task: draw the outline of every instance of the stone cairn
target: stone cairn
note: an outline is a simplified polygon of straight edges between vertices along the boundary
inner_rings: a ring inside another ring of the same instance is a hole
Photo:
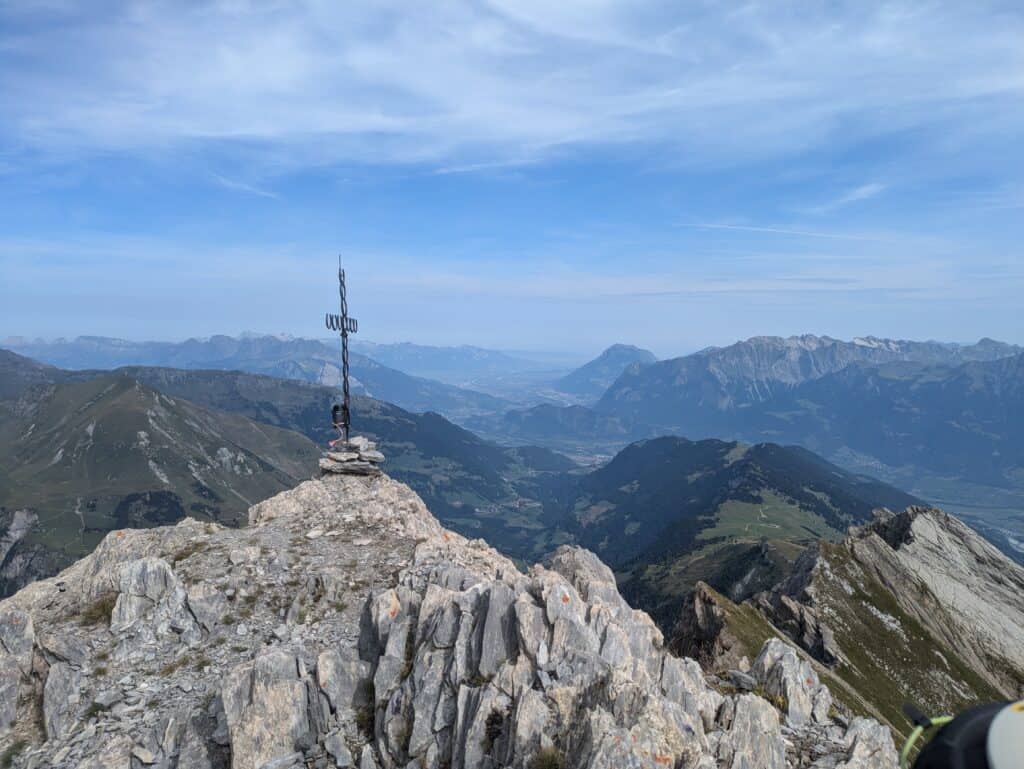
[[[334,448],[325,451],[319,460],[319,466],[322,476],[329,474],[342,474],[368,476],[377,476],[381,474],[379,466],[385,459],[384,455],[376,449],[376,444],[361,436],[354,436],[345,444],[336,444]]]

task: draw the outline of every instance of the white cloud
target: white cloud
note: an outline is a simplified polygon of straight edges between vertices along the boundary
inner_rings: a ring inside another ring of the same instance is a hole
[[[238,191],[253,195],[274,199],[281,199],[278,195],[265,189],[236,180],[230,179],[219,174],[214,174],[213,177],[217,184],[227,189]]]
[[[1019,109],[992,109],[1018,100],[1024,88],[1021,46],[1023,15],[985,3],[851,3],[817,11],[802,3],[723,6],[650,2],[561,2],[339,3],[322,0],[288,3],[236,1],[204,3],[136,2],[116,6],[8,3],[0,10],[0,86],[5,95],[0,142],[35,152],[74,154],[95,151],[156,152],[179,147],[240,152],[259,174],[340,161],[420,163],[449,168],[491,167],[531,161],[581,146],[650,142],[665,145],[665,162],[722,163],[792,152],[941,123],[944,142],[978,141],[978,131],[1013,132],[1023,119]],[[851,192],[843,205],[878,193],[870,184]]]
[[[834,199],[822,204],[805,209],[806,213],[821,214],[834,212],[851,204],[867,200],[880,194],[887,189],[887,185],[876,182],[870,182],[853,188]]]
[[[678,226],[702,229],[710,229],[731,230],[764,234],[773,234],[806,238],[820,238],[844,240],[879,242],[886,242],[887,238],[866,235],[817,231],[768,226],[760,226],[720,223],[697,223],[693,224],[683,223]]]

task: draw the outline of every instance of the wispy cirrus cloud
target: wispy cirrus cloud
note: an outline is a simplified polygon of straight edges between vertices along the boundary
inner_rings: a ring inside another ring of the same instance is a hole
[[[527,335],[546,345],[557,327],[567,339],[690,335],[698,347],[714,340],[700,337],[820,329],[905,336],[1020,335],[1021,136],[1024,122],[1024,7],[994,0],[684,3],[661,0],[450,0],[434,3],[243,0],[126,0],[116,3],[0,2],[0,274],[0,321],[18,330],[59,328],[63,321],[42,308],[65,306],[85,331],[119,333],[126,300],[145,311],[152,335],[236,330],[258,305],[260,321],[302,334],[311,295],[332,301],[321,257],[343,250],[359,289],[360,315],[378,338],[480,343]],[[199,309],[180,313],[183,294]]]
[[[663,2],[457,2],[439,4],[130,2],[118,4],[46,5],[15,1],[0,8],[0,86],[6,95],[0,130],[2,144],[47,152],[158,152],[183,146],[232,151],[258,161],[263,172],[338,162],[420,163],[455,168],[531,161],[583,147],[644,142],[665,145],[672,162],[726,163],[844,143],[943,122],[945,141],[977,141],[978,131],[1018,131],[1024,124],[1019,102],[1024,86],[1020,40],[1024,34],[1024,14],[996,3],[844,3],[813,9],[803,4],[685,5]],[[831,205],[846,205],[879,192],[869,183]]]
[[[256,196],[279,200],[280,196],[272,192],[265,189],[236,180],[230,179],[219,174],[214,174],[213,178],[216,183],[226,189],[237,191]]]
[[[729,230],[738,232],[790,236],[802,238],[822,238],[834,240],[845,240],[875,242],[889,242],[891,238],[868,235],[799,229],[781,227],[748,225],[723,223],[682,223],[677,226],[707,230]]]
[[[835,212],[852,204],[868,200],[881,194],[887,189],[887,185],[877,182],[869,182],[855,187],[824,203],[806,208],[804,212],[812,214],[823,214]]]

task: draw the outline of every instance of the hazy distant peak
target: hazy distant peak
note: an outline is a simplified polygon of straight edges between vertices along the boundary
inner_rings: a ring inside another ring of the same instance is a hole
[[[658,359],[650,351],[631,345],[616,343],[604,350],[601,355],[559,380],[556,386],[562,391],[589,398],[598,398],[625,371],[630,368],[655,363]]]
[[[649,358],[653,362],[656,358],[653,353],[637,346],[623,343],[615,343],[606,348],[599,357],[600,358],[623,354],[637,355],[639,357]]]

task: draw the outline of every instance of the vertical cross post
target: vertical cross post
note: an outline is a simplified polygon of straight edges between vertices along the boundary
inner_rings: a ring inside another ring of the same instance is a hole
[[[349,317],[347,303],[345,273],[341,266],[341,259],[339,255],[338,281],[339,286],[340,314],[326,314],[326,325],[328,329],[340,332],[342,352],[342,379],[343,403],[339,409],[337,405],[332,409],[332,420],[334,427],[340,431],[345,444],[349,442],[349,431],[351,422],[349,372],[348,334],[357,332],[358,326],[356,319]]]

